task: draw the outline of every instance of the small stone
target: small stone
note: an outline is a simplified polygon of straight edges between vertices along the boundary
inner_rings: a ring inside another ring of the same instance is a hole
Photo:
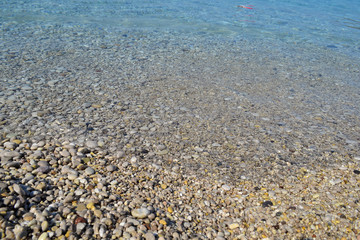
[[[146,240],[155,240],[156,239],[154,234],[151,232],[147,232],[144,236]]]
[[[93,168],[89,167],[88,166],[85,170],[85,174],[88,175],[92,175],[96,172],[95,171]]]
[[[98,147],[98,143],[95,141],[87,141],[85,144],[85,146],[91,149],[97,148]]]
[[[74,199],[74,198],[73,194],[70,194],[66,196],[64,200],[64,203],[71,203]]]
[[[131,164],[132,162],[133,164],[137,162],[137,159],[134,155],[130,160]]]
[[[262,203],[262,207],[265,207],[263,208],[268,207],[273,206],[273,205],[272,201],[266,201]]]
[[[80,204],[77,205],[76,211],[80,211],[79,212],[86,210],[86,208],[85,204],[80,203]]]
[[[65,157],[69,157],[70,155],[69,151],[65,150],[62,150],[60,153],[61,156]]]
[[[51,168],[48,166],[41,166],[37,168],[36,171],[37,173],[42,174],[48,174],[46,173],[50,172]]]
[[[203,148],[201,148],[197,146],[197,147],[194,148],[195,151],[200,153],[203,152]]]
[[[74,180],[78,178],[78,175],[77,174],[69,173],[68,176],[69,181],[70,180]]]
[[[150,211],[146,208],[142,208],[138,209],[135,209],[131,211],[132,216],[137,218],[140,219],[146,218],[150,213]]]
[[[232,230],[238,228],[240,225],[237,223],[233,223],[229,225],[229,229]]]
[[[38,164],[38,166],[43,167],[49,167],[50,166],[49,162],[45,161],[39,161]]]
[[[10,167],[16,168],[20,168],[21,166],[20,162],[19,162],[13,161],[15,162],[10,162],[7,164],[5,165],[9,168],[12,168]]]
[[[173,211],[174,211],[172,207],[168,207],[167,209],[169,213],[173,213]]]
[[[94,202],[89,202],[86,206],[87,209],[91,210],[95,210],[96,208],[94,204]]]
[[[38,150],[36,150],[32,155],[33,158],[36,159],[40,159],[44,157],[44,155],[42,151]]]
[[[26,192],[20,185],[16,184],[14,184],[13,187],[14,191],[20,195],[20,196],[24,197],[26,196]]]
[[[45,182],[40,182],[35,188],[35,189],[40,190],[42,191],[46,186]]]
[[[22,141],[18,139],[15,139],[12,141],[18,145],[22,143]]]
[[[48,234],[49,233],[45,232],[43,233],[42,233],[38,239],[39,240],[48,240],[49,238],[48,239]]]
[[[43,221],[41,224],[41,228],[43,232],[47,231],[49,226],[49,225],[48,221]]]
[[[27,231],[26,230],[23,226],[19,225],[16,225],[13,231],[14,234],[16,239],[22,239],[27,235]]]
[[[18,157],[20,156],[20,153],[16,151],[5,151],[1,153],[0,156],[0,157],[2,161],[6,161],[5,162]]]
[[[63,234],[63,230],[60,228],[59,228],[55,231],[55,235],[58,237],[59,237]]]
[[[82,217],[78,216],[77,216],[74,221],[75,226],[76,225],[80,223],[87,223],[86,219]]]
[[[81,222],[77,224],[76,227],[76,233],[79,234],[85,229],[86,225],[86,223]]]
[[[16,146],[17,144],[13,142],[6,142],[3,144],[6,149],[11,149],[11,150],[16,148]]]
[[[169,151],[166,149],[165,150],[159,151],[155,154],[159,155],[164,155],[168,154]]]
[[[101,218],[102,216],[102,212],[99,210],[97,209],[93,211],[95,216],[98,218]]]
[[[340,179],[332,179],[328,182],[332,185],[335,185],[340,183],[343,181]]]
[[[163,225],[167,225],[167,222],[166,221],[162,219],[162,220],[159,221],[159,223]]]
[[[106,169],[108,172],[112,172],[116,170],[116,166],[112,165],[110,165],[106,167]]]
[[[228,185],[222,185],[222,189],[226,191],[228,191],[232,188]]]
[[[360,171],[358,170],[357,170],[352,171],[356,174],[360,174]]]

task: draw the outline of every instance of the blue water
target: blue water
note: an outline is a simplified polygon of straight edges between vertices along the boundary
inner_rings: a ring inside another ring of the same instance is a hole
[[[248,0],[244,1],[222,0],[190,0],[186,1],[174,0],[163,1],[157,0],[146,1],[114,0],[99,1],[93,0],[67,0],[63,1],[53,0],[9,0],[0,2],[0,23],[7,28],[11,23],[32,22],[39,24],[54,24],[87,25],[98,28],[128,29],[165,30],[185,31],[228,36],[241,36],[245,38],[264,38],[296,43],[307,42],[358,57],[360,56],[360,1],[354,0],[326,0],[320,1],[314,0],[310,1],[294,0]],[[238,6],[243,6],[253,8],[249,9]]]

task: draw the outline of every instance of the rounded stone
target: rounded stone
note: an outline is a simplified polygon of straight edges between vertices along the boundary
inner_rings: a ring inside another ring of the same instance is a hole
[[[98,143],[95,141],[87,141],[85,144],[85,146],[91,149],[97,148],[98,147]]]
[[[146,208],[138,208],[140,209],[135,209],[131,211],[132,216],[137,218],[140,219],[146,218],[150,213],[150,211]]]
[[[85,174],[88,175],[92,175],[96,172],[95,171],[93,168],[89,167],[88,166],[85,170]]]

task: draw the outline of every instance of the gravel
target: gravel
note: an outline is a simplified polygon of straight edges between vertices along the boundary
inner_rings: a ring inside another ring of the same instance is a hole
[[[358,87],[355,80],[359,78],[359,64],[348,57],[305,43],[294,46],[284,45],[275,52],[273,45],[239,39],[220,39],[197,35],[184,35],[174,32],[167,33],[127,31],[121,34],[79,27],[51,26],[38,27],[21,23],[10,31],[1,30],[3,34],[0,57],[0,238],[13,239],[267,239],[281,238],[308,239],[360,239],[360,155],[359,148],[360,116]]]

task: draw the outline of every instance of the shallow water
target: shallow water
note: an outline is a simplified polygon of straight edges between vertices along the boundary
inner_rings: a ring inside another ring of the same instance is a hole
[[[258,137],[264,133],[282,138],[291,133],[308,147],[320,152],[331,147],[337,141],[341,154],[359,155],[359,147],[360,83],[359,62],[360,56],[359,3],[354,1],[303,2],[299,1],[185,1],[110,1],[1,1],[0,6],[1,39],[0,46],[1,119],[13,119],[3,123],[0,130],[6,133],[15,133],[27,132],[27,124],[32,121],[38,126],[49,124],[59,118],[65,121],[79,121],[78,126],[91,119],[74,120],[71,112],[89,102],[104,101],[120,101],[124,97],[123,86],[134,86],[144,92],[138,97],[144,102],[153,95],[157,95],[156,91],[151,92],[151,87],[156,86],[162,91],[168,90],[175,86],[183,85],[184,91],[174,90],[174,108],[193,109],[193,115],[183,115],[214,123],[239,134],[245,133],[256,138],[256,131],[244,128],[258,123],[265,126]],[[26,111],[33,115],[53,101],[58,103],[58,116],[27,118]],[[70,124],[57,130],[48,127],[48,134],[59,138],[74,137],[74,128]],[[37,98],[45,106],[37,105],[33,109],[24,110],[20,107]],[[189,91],[195,92],[192,100],[181,95]],[[106,122],[103,117],[112,110],[106,110],[99,120]],[[168,99],[159,97],[165,106]],[[242,120],[251,122],[246,126],[242,124]],[[111,93],[119,100],[111,99]],[[93,138],[102,137],[94,133]],[[292,135],[288,141],[295,141]],[[167,92],[164,96],[173,97]],[[16,106],[23,110],[16,110]]]
[[[238,2],[234,1],[185,1],[174,0],[165,2],[157,0],[149,1],[131,1],[119,0],[97,1],[74,1],[70,0],[59,2],[54,0],[42,1],[23,1],[13,0],[0,2],[0,20],[4,26],[8,21],[23,22],[33,22],[37,24],[88,24],[92,27],[102,28],[107,27],[118,29],[133,28],[139,29],[162,30],[168,29],[178,31],[202,32],[206,34],[213,33],[217,35],[238,35],[244,38],[263,38],[288,42],[310,42],[323,47],[335,48],[339,51],[359,57],[360,45],[360,3],[354,0],[306,1],[293,0],[289,1],[268,1],[263,0]]]

